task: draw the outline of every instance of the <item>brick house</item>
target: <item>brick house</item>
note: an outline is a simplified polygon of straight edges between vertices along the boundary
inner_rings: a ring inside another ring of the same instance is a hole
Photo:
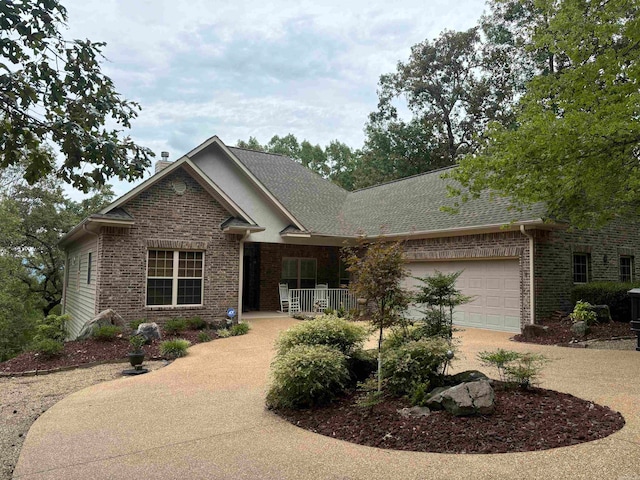
[[[637,274],[634,260],[640,244],[640,229],[618,222],[600,231],[577,231],[546,220],[544,205],[535,205],[521,212],[510,209],[508,199],[485,196],[465,203],[457,214],[446,213],[440,208],[451,204],[441,172],[432,172],[348,193],[287,157],[227,146],[215,136],[174,162],[158,162],[156,174],[98,213],[90,216],[65,235],[61,242],[67,253],[63,307],[73,317],[69,335],[75,337],[85,322],[104,309],[112,308],[128,321],[140,318],[161,322],[175,316],[200,316],[207,320],[222,319],[230,306],[242,311],[275,311],[279,309],[278,283],[287,283],[291,289],[313,288],[321,283],[337,289],[349,281],[340,257],[340,247],[364,234],[369,238],[405,239],[407,267],[413,276],[422,276],[437,270],[448,272],[463,270],[457,286],[476,299],[456,312],[457,324],[516,332],[524,325],[540,320],[556,309],[568,305],[572,285],[595,280],[632,280]]]

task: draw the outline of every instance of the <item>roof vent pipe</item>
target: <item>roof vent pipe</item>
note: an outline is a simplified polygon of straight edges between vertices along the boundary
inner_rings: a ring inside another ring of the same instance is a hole
[[[169,156],[169,152],[165,151],[161,151],[161,157],[162,159],[156,162],[155,167],[155,171],[156,175],[158,173],[169,166],[172,162],[168,160]]]

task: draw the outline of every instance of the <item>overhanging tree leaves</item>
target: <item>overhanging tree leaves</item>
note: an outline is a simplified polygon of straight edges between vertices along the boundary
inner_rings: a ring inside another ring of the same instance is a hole
[[[60,32],[67,19],[66,9],[56,0],[14,0],[0,2],[0,169],[25,161],[24,177],[31,185],[52,172],[66,182],[85,192],[113,177],[130,181],[141,177],[153,154],[149,149],[137,145],[121,131],[130,128],[130,121],[137,116],[139,105],[124,99],[116,92],[112,80],[100,71],[103,43],[94,43],[88,40],[66,40]],[[43,142],[51,142],[59,148],[64,157],[63,166],[56,166],[54,157],[43,155],[40,147]]]
[[[532,54],[546,53],[548,60],[553,67],[538,73],[526,86],[526,92],[519,101],[515,128],[510,128],[497,124],[491,125],[480,155],[467,157],[451,176],[470,188],[472,195],[488,188],[512,198],[516,204],[524,205],[544,201],[551,217],[568,221],[579,227],[599,226],[618,216],[635,215],[640,211],[640,94],[638,85],[640,80],[640,24],[638,3],[625,0],[609,0],[605,2],[591,2],[583,0],[565,0],[561,2],[533,2],[534,7],[543,11],[534,18],[545,20],[536,24],[528,47]]]

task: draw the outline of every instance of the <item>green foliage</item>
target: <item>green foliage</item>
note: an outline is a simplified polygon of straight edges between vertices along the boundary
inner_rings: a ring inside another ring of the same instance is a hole
[[[128,324],[131,330],[137,331],[138,328],[140,324],[145,323],[146,323],[146,319],[135,319],[137,320],[133,320]]]
[[[36,329],[35,340],[50,339],[62,342],[66,337],[66,323],[71,320],[69,315],[50,315],[40,320],[36,323]]]
[[[570,315],[571,320],[575,323],[578,322],[584,322],[588,326],[593,325],[597,320],[597,316],[596,312],[591,308],[593,307],[589,302],[578,301],[575,306],[573,311]]]
[[[371,377],[357,384],[357,391],[361,393],[355,403],[359,408],[370,409],[379,404],[384,400],[384,392],[377,390],[377,379]]]
[[[239,323],[231,326],[231,328],[229,329],[231,336],[235,336],[244,335],[248,333],[250,329],[250,325],[247,323],[242,322],[244,323]]]
[[[216,332],[218,337],[221,338],[227,338],[232,336],[232,334],[230,330],[225,328],[221,329],[220,329]]]
[[[501,349],[491,352],[485,351],[478,353],[478,359],[485,365],[495,367],[498,371],[501,380],[510,386],[517,386],[524,389],[528,388],[534,384],[539,376],[545,363],[548,361],[543,355],[531,353],[522,353]]]
[[[640,6],[635,2],[615,0],[600,3],[569,0],[558,2],[524,2],[517,0],[502,1],[494,0],[493,5],[505,5],[499,36],[512,43],[509,47],[524,68],[508,61],[503,63],[523,72],[525,92],[519,98],[513,124],[490,124],[479,154],[462,158],[458,169],[449,174],[474,196],[486,190],[506,196],[517,206],[524,207],[544,201],[547,218],[569,221],[572,225],[583,228],[602,226],[614,218],[634,218],[640,204],[640,178],[637,165],[640,136],[640,119],[638,115],[640,66],[636,48],[640,39]],[[461,201],[469,198],[461,188],[454,193],[462,194]],[[506,17],[516,10],[512,6],[521,10],[516,16]]]
[[[581,285],[576,285],[573,289],[571,295],[572,301],[575,305],[580,299],[593,305],[608,305],[613,319],[617,321],[627,322],[631,320],[631,300],[627,292],[633,288],[640,287],[640,284],[636,283],[602,282],[591,282]]]
[[[198,316],[194,316],[186,319],[186,322],[188,329],[193,330],[201,330],[206,328],[207,324],[205,320]]]
[[[95,328],[92,333],[92,337],[96,340],[106,342],[110,341],[114,341],[119,334],[121,334],[121,328],[117,326],[113,325],[106,325]]]
[[[167,340],[160,343],[160,352],[162,356],[171,359],[173,359],[186,356],[188,347],[191,345],[189,341],[184,339],[174,339],[170,340]]]
[[[24,178],[31,184],[52,173],[73,186],[86,192],[96,185],[103,185],[106,179],[113,176],[131,181],[142,177],[153,153],[148,149],[138,146],[128,137],[122,135],[123,129],[130,128],[130,121],[137,116],[139,105],[126,100],[114,90],[113,81],[100,70],[104,43],[95,43],[88,40],[66,40],[61,33],[66,30],[67,11],[57,0],[37,1],[0,2],[0,65],[5,67],[0,79],[0,158],[0,166],[5,167],[25,162]],[[62,164],[56,164],[54,156],[44,152],[41,146],[45,141],[56,144],[64,158]]]
[[[348,383],[349,377],[345,356],[339,351],[326,345],[296,345],[284,353],[276,356],[272,364],[271,376],[272,380],[267,396],[267,406],[271,408],[306,408],[326,403],[330,401],[342,392]]]
[[[201,343],[205,343],[211,341],[212,339],[211,335],[206,332],[200,332],[197,337],[199,342]]]
[[[462,294],[456,287],[457,280],[462,273],[462,271],[446,274],[436,270],[433,275],[417,278],[422,283],[419,287],[415,299],[417,303],[423,304],[427,309],[422,312],[426,315],[423,321],[423,327],[428,336],[440,336],[451,340],[453,332],[453,315],[455,307],[463,304],[469,302],[472,298]]]
[[[32,349],[42,355],[46,358],[51,358],[60,355],[64,349],[64,345],[62,341],[55,340],[50,338],[43,338],[34,342]]]
[[[176,335],[182,332],[187,329],[187,321],[183,318],[173,318],[166,321],[163,327],[166,334],[171,335]]]
[[[129,342],[134,352],[138,352],[142,350],[142,348],[147,342],[146,338],[144,336],[140,335],[132,335],[129,340]]]
[[[314,320],[296,325],[281,333],[277,342],[278,353],[283,354],[292,348],[298,345],[326,345],[337,349],[346,355],[350,355],[353,352],[361,348],[368,335],[367,329],[361,325],[356,324],[330,315],[324,315],[318,317]]]
[[[424,384],[428,385],[434,382],[444,374],[444,368],[452,357],[453,347],[445,340],[441,338],[431,338],[415,341],[407,342],[396,348],[388,351],[382,369],[387,388],[391,394],[399,396],[412,394],[418,385]]]

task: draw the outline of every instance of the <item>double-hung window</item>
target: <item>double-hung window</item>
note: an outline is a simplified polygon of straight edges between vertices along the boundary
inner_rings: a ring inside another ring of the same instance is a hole
[[[620,256],[620,282],[633,282],[633,256]]]
[[[147,306],[156,306],[202,305],[203,280],[203,252],[162,250],[149,250],[148,255],[147,280]]]
[[[282,263],[282,268],[281,283],[287,283],[290,289],[307,288],[315,288],[316,284],[317,262],[315,258],[283,258]]]
[[[589,254],[583,253],[573,253],[573,282],[577,284],[587,283],[589,278]]]

